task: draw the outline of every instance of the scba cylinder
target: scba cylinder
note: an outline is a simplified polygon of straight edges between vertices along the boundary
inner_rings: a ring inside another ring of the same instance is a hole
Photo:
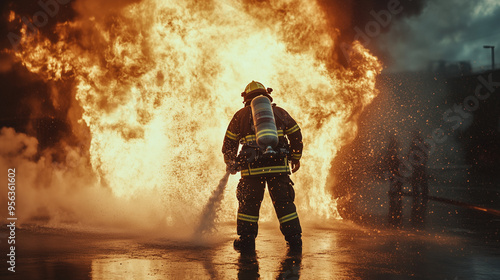
[[[264,154],[275,153],[274,149],[278,144],[278,135],[274,116],[272,106],[269,99],[264,96],[259,96],[252,99],[251,105],[252,113],[256,136],[256,140],[257,144]]]

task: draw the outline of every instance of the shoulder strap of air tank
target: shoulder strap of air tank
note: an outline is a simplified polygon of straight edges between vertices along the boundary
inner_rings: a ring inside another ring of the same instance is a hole
[[[278,108],[274,102],[272,105],[272,106],[275,117],[276,118],[280,120],[281,122],[282,123],[286,125],[285,122],[285,116],[283,115],[283,111]]]

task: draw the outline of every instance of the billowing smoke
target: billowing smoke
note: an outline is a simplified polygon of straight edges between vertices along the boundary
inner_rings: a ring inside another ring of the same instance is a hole
[[[164,223],[165,217],[161,210],[165,207],[156,198],[156,193],[146,191],[138,194],[130,200],[120,200],[113,195],[110,189],[104,187],[96,181],[96,176],[89,172],[90,168],[88,158],[82,150],[66,146],[64,152],[66,157],[57,163],[52,159],[50,149],[38,151],[38,140],[23,133],[17,133],[11,128],[1,128],[0,133],[0,169],[5,170],[15,168],[16,180],[16,215],[19,225],[40,224],[57,227],[66,226],[82,230],[103,228],[119,231],[124,230],[143,233],[160,232],[165,236],[170,236],[174,237],[187,227],[188,222],[195,222],[187,219],[182,223],[171,224],[179,231],[172,230]],[[2,194],[0,203],[7,206],[7,197]],[[7,172],[2,172],[0,179],[7,181]]]
[[[428,0],[381,0],[377,1],[369,0],[350,0],[346,1],[334,0],[321,0],[319,1],[329,16],[329,19],[332,25],[339,29],[342,37],[348,39],[352,40],[356,34],[355,26],[364,29],[367,23],[376,19],[373,14],[379,14],[383,11],[388,11],[391,9],[401,10],[402,11],[392,14],[390,20],[397,20],[418,15],[422,10]],[[391,26],[382,26],[381,32],[385,32],[390,30]]]
[[[330,25],[335,27],[339,32],[339,42],[349,45],[354,40],[358,40],[382,59],[385,65],[385,60],[390,58],[387,54],[386,49],[380,48],[377,43],[380,39],[381,35],[391,31],[391,29],[401,21],[418,16],[426,4],[427,0],[380,0],[376,1],[370,0],[350,0],[346,1],[338,0],[320,0],[319,2],[328,15]],[[347,58],[345,54],[345,50],[341,50],[341,44],[337,44],[335,53],[339,62],[344,65],[348,64]]]

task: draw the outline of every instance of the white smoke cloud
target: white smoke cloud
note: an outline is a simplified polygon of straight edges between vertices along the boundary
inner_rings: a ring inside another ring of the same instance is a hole
[[[14,169],[16,174],[15,215],[17,222],[17,226],[41,225],[49,227],[68,227],[73,229],[98,231],[105,230],[132,232],[140,232],[146,234],[157,234],[172,237],[181,237],[193,229],[189,224],[196,220],[196,216],[190,217],[186,215],[184,221],[178,221],[174,224],[166,225],[164,212],[166,205],[157,199],[158,194],[153,191],[145,191],[130,199],[116,199],[111,190],[98,183],[86,157],[78,149],[66,147],[66,159],[62,162],[53,162],[50,150],[39,152],[37,139],[22,133],[17,133],[14,129],[5,127],[0,130],[0,180],[7,183],[7,169]],[[0,196],[0,205],[7,205],[7,188]],[[5,221],[7,217],[7,211],[2,211],[1,218]],[[170,230],[173,226],[176,230]]]

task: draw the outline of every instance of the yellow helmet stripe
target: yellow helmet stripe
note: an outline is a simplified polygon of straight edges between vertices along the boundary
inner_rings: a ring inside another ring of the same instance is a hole
[[[245,89],[245,93],[249,94],[248,93],[260,88],[266,90],[266,89],[261,83],[254,81],[253,81],[247,85]]]

